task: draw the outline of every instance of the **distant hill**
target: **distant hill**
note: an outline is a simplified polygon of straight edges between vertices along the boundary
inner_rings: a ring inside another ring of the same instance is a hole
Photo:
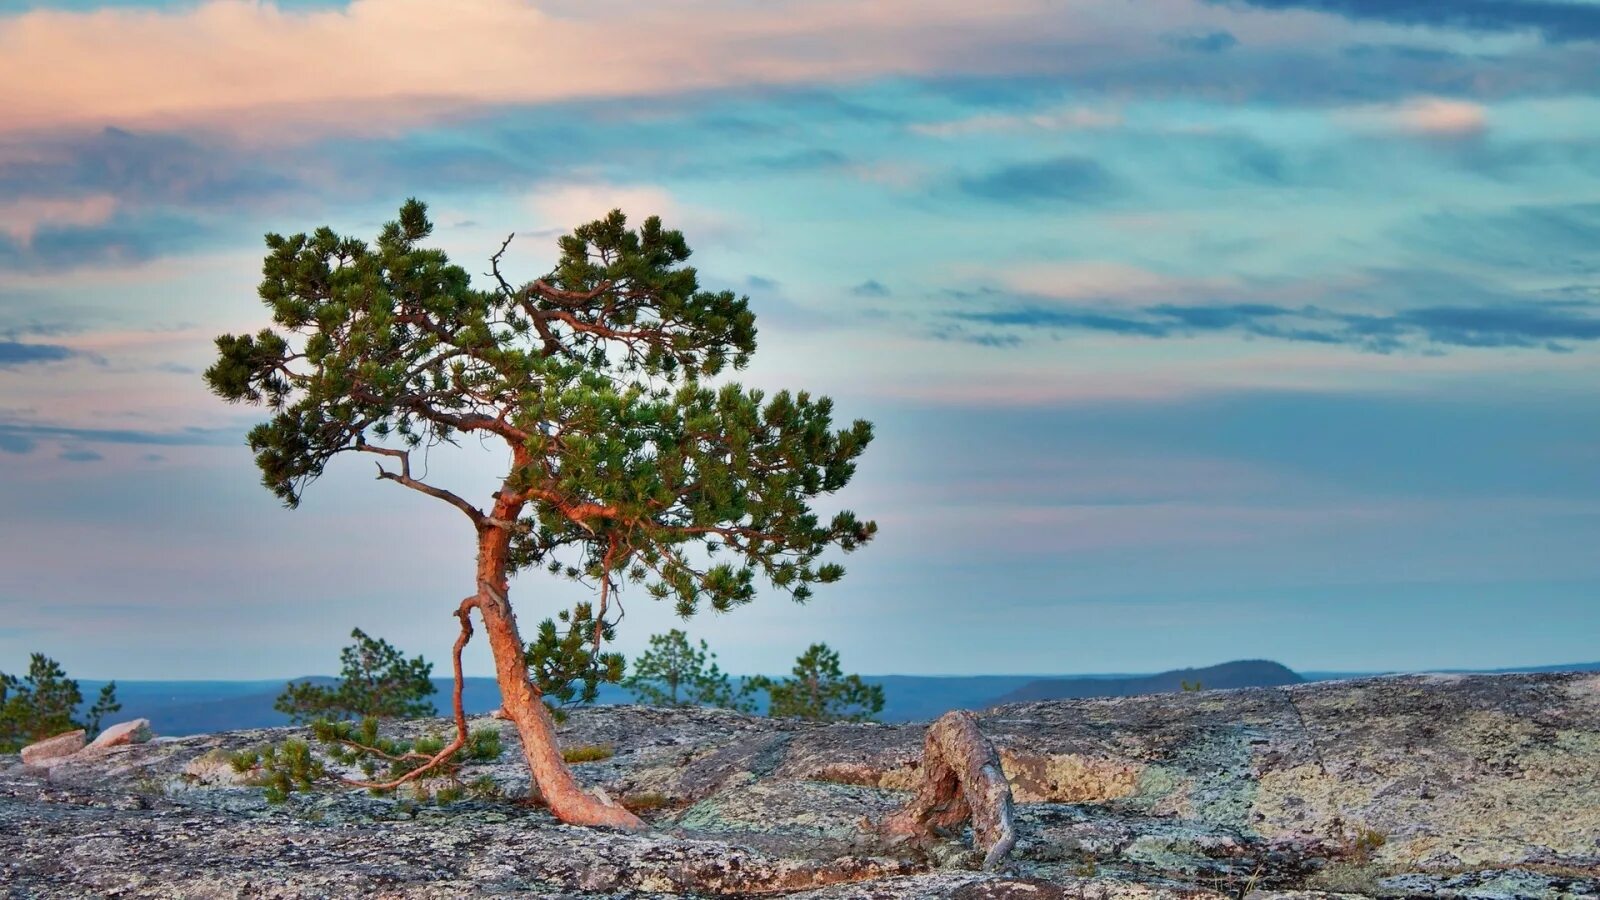
[[[1056,699],[1127,696],[1181,691],[1185,682],[1198,683],[1206,689],[1225,689],[1249,687],[1265,687],[1302,683],[1307,680],[1279,663],[1267,660],[1240,660],[1207,667],[1173,670],[1153,675],[1121,678],[1074,678],[1033,680],[985,703],[989,706],[1011,703]]]

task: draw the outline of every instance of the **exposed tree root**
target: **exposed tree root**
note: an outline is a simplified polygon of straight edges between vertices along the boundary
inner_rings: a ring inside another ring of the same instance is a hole
[[[926,841],[971,819],[976,849],[984,853],[983,868],[995,869],[1017,843],[1011,789],[1002,772],[998,752],[979,730],[976,718],[968,711],[951,711],[934,722],[927,731],[921,768],[921,781],[915,798],[908,806],[885,820],[879,828],[890,838]]]

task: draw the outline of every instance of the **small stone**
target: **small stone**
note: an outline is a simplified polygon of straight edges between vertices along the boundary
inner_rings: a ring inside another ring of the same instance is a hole
[[[99,750],[117,746],[148,742],[153,735],[150,729],[148,719],[140,718],[111,726],[102,731],[93,742],[88,745],[88,750]]]
[[[61,734],[29,745],[21,749],[21,757],[24,764],[32,766],[48,766],[83,749],[85,745],[85,731],[81,729]]]

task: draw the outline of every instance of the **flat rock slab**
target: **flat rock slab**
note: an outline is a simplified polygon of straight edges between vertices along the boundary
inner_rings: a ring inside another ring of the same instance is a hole
[[[1406,676],[1272,688],[1009,705],[979,714],[980,731],[994,743],[1015,793],[1018,842],[1008,870],[979,873],[961,834],[917,857],[875,845],[865,825],[904,805],[917,773],[925,725],[817,725],[720,711],[606,707],[576,709],[559,730],[563,745],[608,744],[614,757],[573,766],[579,781],[620,798],[649,799],[652,834],[628,835],[563,826],[526,801],[529,782],[513,727],[486,717],[472,726],[501,728],[502,756],[465,766],[463,780],[489,779],[505,796],[433,806],[329,787],[271,806],[230,763],[231,753],[308,735],[304,729],[263,729],[156,741],[58,758],[46,773],[0,754],[0,883],[22,897],[444,897],[611,898],[783,896],[819,900],[1103,898],[1107,900],[1314,900],[1333,897],[1600,898],[1600,675]],[[451,723],[435,719],[385,724],[387,736],[448,735]]]
[[[22,748],[20,753],[22,762],[30,766],[40,766],[49,765],[51,761],[71,756],[85,747],[85,730],[76,730],[39,741]]]
[[[110,726],[103,731],[85,748],[91,751],[106,749],[113,747],[146,742],[153,737],[148,719],[140,718]]]

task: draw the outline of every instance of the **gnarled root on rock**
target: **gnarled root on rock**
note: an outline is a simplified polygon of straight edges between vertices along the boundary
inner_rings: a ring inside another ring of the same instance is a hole
[[[1001,863],[1016,843],[1012,791],[1004,776],[997,751],[979,729],[976,718],[968,711],[952,711],[939,718],[928,728],[920,770],[922,778],[915,798],[907,807],[886,819],[879,828],[890,838],[920,841],[934,839],[939,831],[952,829],[971,818],[975,848],[984,853],[983,868],[992,870]]]

